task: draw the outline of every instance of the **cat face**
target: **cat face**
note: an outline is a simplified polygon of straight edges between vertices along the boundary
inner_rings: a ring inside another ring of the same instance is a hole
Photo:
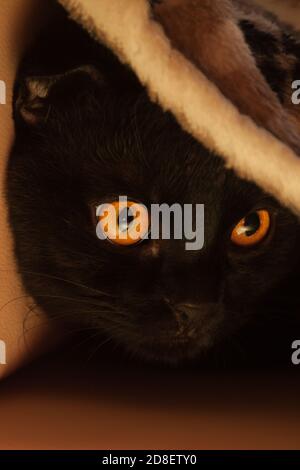
[[[241,180],[225,167],[220,158],[209,152],[181,129],[172,116],[151,103],[142,89],[136,87],[125,95],[107,87],[89,68],[59,78],[27,84],[17,102],[17,138],[8,169],[7,192],[18,263],[27,290],[49,316],[83,328],[95,328],[143,357],[174,363],[197,357],[233,335],[245,325],[272,314],[280,305],[278,293],[287,285],[292,286],[299,261],[299,226],[297,218],[254,185]],[[193,251],[186,250],[186,240],[146,240],[126,246],[99,239],[96,234],[96,207],[103,203],[118,201],[120,194],[149,208],[154,204],[205,204],[204,249]],[[266,232],[253,243],[238,243],[239,237],[243,237],[243,225],[246,229],[246,242],[260,230]]]

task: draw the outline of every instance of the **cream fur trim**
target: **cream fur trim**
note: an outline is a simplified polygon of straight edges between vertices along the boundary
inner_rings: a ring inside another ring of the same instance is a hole
[[[196,138],[225,159],[228,167],[232,168],[242,177],[254,181],[268,192],[274,195],[284,204],[300,213],[300,160],[292,150],[265,130],[256,126],[250,118],[240,114],[235,106],[223,96],[217,87],[198,69],[179,52],[173,48],[160,25],[150,17],[150,12],[147,0],[82,0],[60,0],[74,19],[82,24],[92,34],[103,41],[116,52],[122,61],[130,65],[142,82],[147,88],[152,99],[159,102],[165,110],[171,110],[183,127]]]

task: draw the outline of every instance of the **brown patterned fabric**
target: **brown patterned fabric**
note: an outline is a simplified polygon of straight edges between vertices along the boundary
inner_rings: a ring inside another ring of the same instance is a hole
[[[264,11],[258,4],[264,2],[278,6],[280,0],[219,0],[127,0],[125,5],[124,0],[60,0],[74,19],[81,23],[95,37],[105,42],[124,62],[128,63],[148,89],[150,97],[166,109],[171,110],[183,127],[202,143],[225,159],[227,166],[233,168],[240,176],[254,181],[296,212],[300,212],[300,136],[299,131],[300,107],[292,103],[292,82],[300,78],[300,45],[298,33],[287,26],[269,12]],[[282,0],[281,10],[287,13],[296,9],[295,2]]]

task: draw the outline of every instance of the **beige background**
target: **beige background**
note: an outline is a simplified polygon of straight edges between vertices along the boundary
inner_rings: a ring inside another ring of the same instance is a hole
[[[4,195],[4,186],[6,166],[14,136],[11,103],[12,89],[17,67],[24,49],[36,29],[36,26],[42,24],[47,4],[47,0],[1,0],[0,5],[0,80],[5,81],[7,90],[7,105],[0,105],[0,239],[0,340],[5,341],[7,348],[7,366],[0,366],[0,379],[7,375],[33,356],[37,350],[42,350],[47,343],[47,338],[50,333],[43,315],[28,317],[24,325],[24,320],[32,301],[25,294],[20,284],[20,279],[16,272],[16,268],[13,256],[12,243],[12,238],[7,221],[7,211]],[[24,337],[24,327],[28,332]]]

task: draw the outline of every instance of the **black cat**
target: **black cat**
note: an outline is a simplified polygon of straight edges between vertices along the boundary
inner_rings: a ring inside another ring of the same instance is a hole
[[[22,66],[16,87],[15,112],[17,139],[10,159],[7,176],[7,196],[18,264],[26,289],[50,317],[83,329],[94,328],[140,356],[173,364],[204,357],[241,358],[241,349],[246,358],[256,356],[262,363],[278,358],[290,361],[292,341],[297,338],[299,295],[300,224],[296,217],[255,185],[241,180],[225,167],[219,157],[211,153],[181,129],[173,117],[151,102],[137,79],[104,48],[97,45],[60,12],[61,28],[56,23],[55,38],[44,31],[37,47],[30,51]],[[96,235],[95,207],[104,202],[115,202],[121,194],[150,208],[152,203],[205,204],[205,244],[201,251],[187,251],[184,240],[146,240],[128,245],[99,240]]]

